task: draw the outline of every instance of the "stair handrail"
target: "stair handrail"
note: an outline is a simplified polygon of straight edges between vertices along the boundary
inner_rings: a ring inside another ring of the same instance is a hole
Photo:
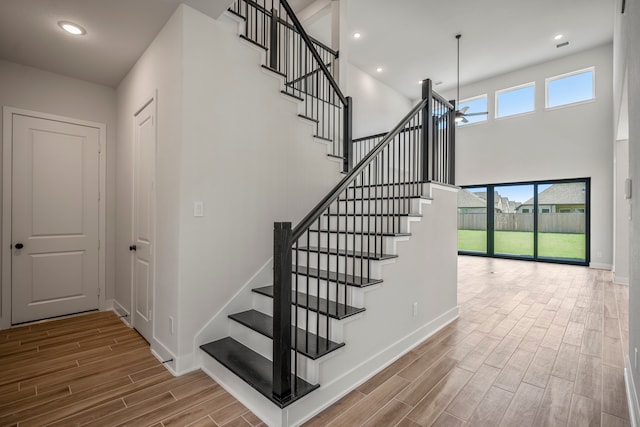
[[[432,91],[432,81],[427,79],[423,81],[422,99],[346,175],[292,230],[290,222],[274,222],[273,294],[274,300],[273,331],[273,394],[276,399],[286,399],[292,396],[292,383],[297,384],[291,372],[297,373],[297,341],[292,341],[292,330],[298,330],[298,311],[292,312],[292,304],[298,308],[298,281],[294,290],[292,286],[292,274],[297,274],[299,264],[298,251],[306,249],[298,245],[301,239],[307,242],[308,250],[312,249],[308,239],[314,223],[318,224],[316,232],[321,234],[320,221],[322,216],[330,213],[332,204],[337,201],[339,206],[341,195],[348,194],[349,189],[356,189],[359,183],[365,185],[364,179],[371,179],[371,171],[378,167],[377,158],[385,164],[385,155],[393,157],[391,143],[395,141],[400,144],[401,133],[410,129],[418,132],[416,138],[410,141],[412,154],[408,179],[402,182],[416,189],[411,197],[422,196],[422,184],[433,181],[453,184],[453,167],[455,128],[454,124],[455,112],[455,103],[445,101]],[[380,181],[380,185],[401,185],[400,172],[394,172],[391,177],[387,171],[386,181]],[[360,262],[361,280],[370,280],[371,268]],[[451,137],[449,146],[442,145],[439,136],[444,132]],[[340,274],[338,265],[336,289],[335,315],[339,305],[338,287]],[[320,314],[320,291],[317,287],[318,306],[310,309],[307,302],[307,309]],[[329,289],[327,288],[326,310],[329,315]],[[448,164],[443,173],[438,169],[441,163]],[[346,315],[347,297],[345,290],[343,307]],[[403,215],[392,207],[394,211],[388,215]],[[294,271],[292,265],[294,253],[296,266]],[[329,326],[327,314],[326,330],[328,335]],[[335,247],[334,251],[339,254],[342,249]],[[343,279],[347,280],[346,264]],[[386,231],[396,232],[396,228],[392,220],[393,230]],[[343,251],[348,254],[348,242]],[[322,251],[318,240],[318,254]],[[331,253],[328,247],[324,253]],[[294,353],[292,364],[291,349]],[[355,271],[351,272],[355,281]],[[365,248],[361,246],[362,255]],[[381,248],[379,254],[383,256]],[[366,271],[361,270],[366,266]]]
[[[343,172],[348,172],[353,162],[352,126],[353,110],[352,98],[344,94],[315,47],[312,40],[300,22],[287,0],[280,0],[280,3],[286,11],[294,26],[320,68],[325,77],[343,106],[343,133],[342,137],[343,159]],[[336,51],[336,58],[338,57]]]
[[[300,237],[322,214],[356,178],[368,165],[374,157],[376,157],[398,134],[404,130],[406,125],[412,117],[416,115],[421,109],[424,109],[428,101],[423,99],[391,130],[387,134],[376,146],[373,150],[366,155],[322,200],[292,229],[291,240],[294,241]]]
[[[286,0],[280,0],[281,4],[284,8],[296,29],[320,67],[334,90],[344,106],[347,107],[348,103],[347,97],[343,93],[322,59],[316,49],[310,37],[305,30],[289,4]]]

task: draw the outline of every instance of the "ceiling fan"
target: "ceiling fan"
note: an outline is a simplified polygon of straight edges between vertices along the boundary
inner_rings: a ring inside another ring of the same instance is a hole
[[[469,105],[461,109],[457,109],[455,113],[455,122],[469,123],[466,117],[482,115],[486,115],[489,113],[487,112],[465,113],[469,109]],[[460,40],[462,36],[461,34],[456,34],[457,44],[457,84],[456,107],[457,107],[460,100]]]

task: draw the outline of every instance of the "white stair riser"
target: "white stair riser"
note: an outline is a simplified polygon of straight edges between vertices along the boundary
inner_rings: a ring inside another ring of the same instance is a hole
[[[408,233],[408,227],[409,217],[405,216],[381,216],[377,217],[343,216],[322,216],[320,220],[321,229],[328,228],[334,231],[349,231],[373,233]]]
[[[335,249],[335,248],[361,251],[379,254],[383,253],[388,254],[393,250],[394,246],[392,241],[392,237],[373,236],[364,234],[348,234],[326,233],[318,233],[314,232],[309,234],[309,246]]]
[[[319,318],[320,336],[326,336],[327,316],[299,307],[292,307],[292,324],[295,320],[295,311],[297,308],[298,316],[297,323],[299,328],[304,329],[309,325],[309,330],[315,333]],[[254,300],[253,308],[266,314],[273,316],[273,299],[263,295],[257,294]],[[335,342],[342,342],[342,336],[343,321],[329,317],[329,325],[330,339]],[[356,306],[363,306],[361,304]]]
[[[357,276],[374,277],[381,277],[381,264],[389,261],[386,260],[382,261],[332,255],[313,253],[309,253],[309,258],[306,257],[306,252],[299,251],[299,265],[323,270],[338,271],[342,273],[352,274]],[[296,262],[294,253],[293,262]]]
[[[350,198],[358,198],[373,199],[387,197],[410,196],[416,196],[421,194],[420,187],[421,189],[422,184],[410,183],[399,185],[390,185],[366,187],[359,187],[360,182],[358,181],[355,188],[349,188],[346,195]]]
[[[346,286],[346,290],[344,284],[337,284],[334,282],[327,282],[327,280],[314,278],[306,276],[298,275],[299,280],[296,283],[294,274],[292,281],[292,289],[312,296],[319,296],[325,300],[327,297],[327,290],[329,293],[329,297],[330,301],[335,301],[337,294],[340,303],[344,303],[345,295],[346,295],[348,305],[353,305],[352,303],[355,299],[362,300],[362,298],[359,294],[363,292],[361,288],[350,286]]]
[[[341,200],[331,205],[331,213],[362,213],[369,214],[398,213],[418,213],[417,205],[419,201],[415,199],[376,199],[372,198],[369,200]]]
[[[239,323],[229,319],[230,324],[229,329],[229,336],[269,360],[273,360],[273,340]],[[314,383],[318,381],[319,369],[319,360],[313,360],[303,355],[298,353],[297,358],[298,362],[297,371],[297,376],[303,378],[306,382]],[[292,363],[292,374],[295,368]],[[292,350],[292,357],[295,355]]]

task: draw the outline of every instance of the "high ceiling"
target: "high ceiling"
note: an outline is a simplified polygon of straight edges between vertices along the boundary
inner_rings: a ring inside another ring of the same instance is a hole
[[[613,40],[614,1],[600,0],[454,0],[348,0],[349,20],[349,37],[356,31],[363,35],[357,40],[350,38],[348,53],[349,62],[411,98],[419,96],[418,81],[427,78],[443,83],[436,89],[443,92],[456,86],[456,34],[461,34],[460,84],[469,83],[608,43]],[[310,32],[325,42],[330,41],[330,13],[320,14],[309,22]],[[302,10],[311,0],[293,0]],[[564,36],[559,42],[553,39],[558,33]],[[559,48],[555,45],[568,41],[569,45]],[[379,73],[375,70],[379,67],[384,69]]]
[[[610,0],[455,0],[347,0],[349,14],[348,37],[357,31],[363,35],[359,40],[349,39],[348,57],[350,62],[411,98],[419,95],[418,80],[428,77],[441,84],[437,89],[441,91],[455,87],[456,57],[455,34],[461,33],[461,84],[471,82],[610,42],[613,36],[614,1]],[[117,85],[174,11],[181,0],[0,0],[0,58],[113,87]],[[310,32],[326,42],[329,38],[330,17],[329,13],[321,13],[308,22]],[[229,0],[182,0],[187,4],[214,15]],[[56,27],[59,20],[72,20],[88,29],[85,37],[71,37]],[[291,0],[294,8],[301,11],[314,0]],[[570,41],[568,46],[557,49],[553,37],[559,33],[565,35],[561,42]],[[383,72],[376,72],[376,67],[383,67]]]

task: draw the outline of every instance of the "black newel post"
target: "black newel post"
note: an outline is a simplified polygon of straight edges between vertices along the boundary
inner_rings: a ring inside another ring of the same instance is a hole
[[[291,298],[292,294],[291,279],[292,275],[291,222],[275,222],[274,227],[274,258],[273,262],[274,280],[273,350],[273,395],[282,401],[291,395]]]
[[[348,173],[353,165],[352,119],[353,117],[353,104],[352,99],[349,95],[346,99],[347,102],[343,109],[343,154],[344,158],[343,163],[343,172]]]
[[[278,70],[278,15],[277,11],[274,7],[271,12],[270,31],[269,61],[269,67],[275,70]]]
[[[431,182],[431,169],[430,160],[432,156],[431,152],[433,145],[433,125],[432,121],[433,113],[432,90],[432,83],[431,79],[426,79],[422,81],[422,99],[427,100],[425,108],[423,109],[422,126],[422,182]]]
[[[449,157],[449,169],[448,184],[455,185],[455,144],[456,122],[455,123],[457,105],[455,100],[449,101],[453,107],[449,112],[448,126],[449,136],[448,135],[449,143],[449,151],[448,149]]]

